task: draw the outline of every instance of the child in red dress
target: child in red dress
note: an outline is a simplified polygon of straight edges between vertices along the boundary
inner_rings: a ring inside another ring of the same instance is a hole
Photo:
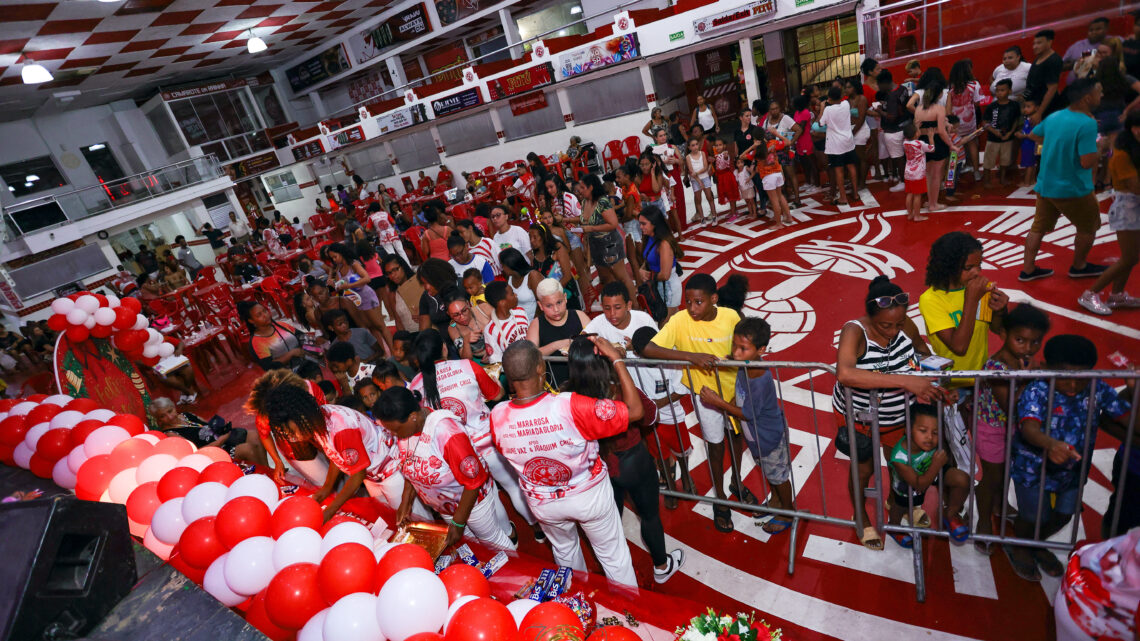
[[[714,163],[715,178],[717,186],[718,201],[720,205],[730,205],[729,216],[725,222],[732,222],[738,217],[737,210],[737,202],[740,197],[739,190],[733,168],[733,160],[723,141],[717,138],[714,147],[716,153]]]

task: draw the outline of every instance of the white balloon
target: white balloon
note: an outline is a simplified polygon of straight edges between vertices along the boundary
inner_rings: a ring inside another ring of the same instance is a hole
[[[114,309],[120,306],[121,302],[117,295],[110,294],[106,294],[107,302],[108,300],[107,307]]]
[[[85,294],[77,298],[75,302],[75,307],[84,311],[90,314],[95,312],[101,306],[97,298],[90,294]]]
[[[97,420],[103,422],[107,421],[114,417],[116,413],[108,409],[97,409],[91,411],[84,415],[84,420]]]
[[[96,323],[93,315],[88,315],[87,319],[83,322],[83,326],[89,330],[95,327]]]
[[[323,630],[323,625],[331,608],[325,608],[310,618],[297,634],[296,641],[324,641]]]
[[[71,472],[77,475],[79,469],[88,458],[85,453],[83,445],[79,445],[74,447],[65,459]]]
[[[136,320],[131,329],[136,330],[140,330],[147,329],[149,325],[149,321],[145,315],[144,317],[141,313],[137,315]]]
[[[372,550],[373,538],[367,527],[357,522],[350,521],[337,524],[329,529],[323,538],[320,553],[322,558],[333,548],[339,545],[351,542],[359,543]]]
[[[162,453],[148,455],[138,466],[136,474],[136,479],[138,484],[154,481],[155,482],[159,481],[165,473],[173,469],[179,465],[179,460],[173,455]]]
[[[177,497],[161,504],[153,514],[150,528],[158,540],[168,544],[173,545],[177,543],[188,524],[183,517],[182,510],[184,497]]]
[[[236,593],[251,596],[266,589],[276,572],[272,558],[275,541],[269,536],[255,536],[241,541],[231,549],[224,571],[227,586]]]
[[[143,544],[146,548],[165,561],[169,559],[173,546],[159,540],[153,532],[151,528],[147,528],[143,538]]]
[[[279,571],[290,565],[298,563],[320,563],[321,536],[316,530],[306,527],[295,527],[283,533],[277,538],[272,557],[275,570]]]
[[[118,472],[112,479],[108,487],[109,498],[112,502],[120,504],[125,504],[132,491],[137,488],[139,484],[136,479],[137,468],[131,467]]]
[[[198,454],[196,453],[185,456],[177,462],[177,466],[182,467],[189,467],[194,469],[199,472],[203,471],[208,466],[214,462],[214,461],[204,454]]]
[[[469,602],[477,599],[478,597],[474,595],[464,595],[459,597],[447,608],[444,625],[444,631],[458,610]],[[381,613],[380,609],[378,604],[378,618],[388,615],[388,613]],[[382,630],[386,629],[382,618],[381,623]]]
[[[55,313],[67,315],[75,307],[75,302],[69,298],[64,297],[55,299],[51,304],[51,308]]]
[[[39,440],[45,433],[51,429],[49,422],[42,422],[30,428],[25,435],[23,443],[34,452]]]
[[[50,427],[53,429],[61,428],[70,429],[83,420],[85,420],[84,414],[74,410],[65,410],[54,416],[50,421]]]
[[[392,548],[400,544],[393,542],[387,542],[380,539],[376,539],[373,544],[373,552],[378,563],[386,553]]]
[[[229,486],[226,496],[226,501],[242,496],[252,496],[264,502],[271,511],[275,508],[279,499],[279,490],[275,482],[265,474],[250,474],[237,479]]]
[[[33,409],[39,405],[39,403],[32,401],[23,401],[13,406],[9,411],[9,416],[22,416],[28,414]]]
[[[104,326],[109,326],[116,320],[116,315],[112,308],[103,307],[96,310],[92,315],[97,325]]]
[[[230,553],[225,553],[214,560],[208,568],[203,578],[203,588],[227,607],[233,607],[239,605],[245,601],[246,597],[234,593],[227,585],[224,575],[224,568]]]
[[[15,463],[20,467],[24,469],[30,469],[30,460],[35,451],[28,446],[26,442],[21,442],[14,448],[13,457]]]
[[[143,347],[142,354],[143,358],[153,358],[158,355],[158,351],[156,346],[148,344]]]
[[[89,458],[103,454],[108,454],[121,442],[130,438],[130,434],[125,428],[115,425],[104,425],[88,435],[84,442],[85,453]]]
[[[529,599],[520,599],[510,603],[506,606],[514,618],[516,625],[521,625],[522,620],[529,611],[540,604],[539,602]]]
[[[67,322],[71,325],[84,325],[90,314],[84,310],[77,307],[68,312],[66,316]]]
[[[164,342],[158,346],[158,354],[161,358],[165,358],[173,355],[175,350],[175,346],[167,342]]]
[[[146,345],[156,345],[163,341],[163,335],[155,329],[147,327],[148,338],[145,342]]]
[[[65,489],[74,489],[76,484],[76,474],[72,472],[68,464],[68,458],[65,457],[58,460],[53,467],[52,478],[56,484]]]
[[[154,445],[158,443],[161,439],[160,437],[154,434],[143,433],[132,437],[137,439],[144,440]]]
[[[53,404],[62,407],[66,405],[75,399],[65,394],[56,394],[44,399],[42,403],[47,404]]]
[[[324,639],[330,641],[383,641],[384,637],[380,630],[376,615],[376,607],[377,597],[368,593],[360,592],[344,596],[331,607],[322,627]]]
[[[183,517],[186,523],[192,523],[196,520],[208,516],[215,516],[225,502],[227,487],[221,483],[215,482],[207,482],[196,485],[185,495],[182,510]]]

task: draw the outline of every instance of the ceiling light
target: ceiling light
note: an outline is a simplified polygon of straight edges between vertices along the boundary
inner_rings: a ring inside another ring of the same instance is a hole
[[[579,6],[575,6],[570,9],[570,14],[575,15],[582,13],[582,8]]]
[[[37,175],[33,174],[25,176],[25,180],[28,182],[34,182],[39,180],[40,179]]]
[[[567,30],[563,29],[558,32],[558,36],[564,36],[566,35],[566,31]]]
[[[24,188],[29,188],[33,187],[33,183],[31,182],[25,182],[24,186],[26,187]]]
[[[93,145],[92,145],[88,147],[88,151],[95,151],[105,149],[106,145],[101,143]]]
[[[9,191],[14,192],[15,190],[15,188],[11,186],[8,187]]]
[[[255,54],[266,50],[267,46],[263,39],[252,34],[252,30],[250,30],[250,37],[247,42],[247,49],[250,54]]]
[[[42,65],[34,63],[25,63],[22,68],[21,73],[22,80],[24,84],[37,84],[51,81],[53,78],[52,74]]]
[[[108,3],[119,2],[123,0],[99,0],[101,2]]]

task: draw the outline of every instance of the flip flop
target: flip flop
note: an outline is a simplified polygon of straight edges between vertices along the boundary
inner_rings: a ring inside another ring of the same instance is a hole
[[[913,527],[920,527],[925,528],[930,527],[931,522],[928,515],[922,507],[915,507],[912,511],[910,517],[910,522]]]
[[[1012,546],[1008,544],[1003,544],[1002,547],[1013,571],[1022,579],[1033,582],[1040,582],[1041,575],[1034,560],[1030,560],[1026,562],[1016,561],[1012,553]]]
[[[950,519],[942,518],[942,526],[949,532],[951,538],[954,542],[961,543],[965,542],[969,535],[969,527],[960,520],[956,518]]]
[[[890,533],[890,535],[900,546],[906,549],[913,549],[913,538],[910,534],[896,533]]]
[[[730,533],[734,531],[732,520],[731,511],[727,506],[719,505],[713,505],[714,523],[714,527],[719,531],[725,533]]]
[[[757,498],[747,487],[742,485],[738,487],[730,485],[730,494],[742,502],[749,505],[759,505],[759,502]]]
[[[985,556],[992,556],[995,544],[993,542],[976,540],[973,544],[976,551],[977,551]]]
[[[1064,566],[1050,550],[1043,548],[1034,548],[1033,553],[1034,559],[1041,572],[1050,577],[1059,577],[1063,575],[1065,570]]]
[[[884,549],[883,542],[881,538],[874,527],[869,526],[864,529],[862,536],[860,538],[861,544],[868,549],[875,551],[881,551]]]
[[[792,525],[792,521],[781,517],[773,517],[761,528],[767,533],[773,535],[779,534],[784,532]],[[775,529],[768,530],[769,526],[775,526]]]

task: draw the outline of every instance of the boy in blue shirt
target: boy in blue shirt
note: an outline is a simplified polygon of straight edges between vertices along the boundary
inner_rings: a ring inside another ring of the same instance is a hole
[[[1058,378],[1055,383],[1051,410],[1049,406],[1049,383],[1044,380],[1035,380],[1024,387],[1017,404],[1019,428],[1011,442],[1010,475],[1018,501],[1018,514],[1014,524],[1014,533],[1019,538],[1032,539],[1040,510],[1040,540],[1047,539],[1067,525],[1079,508],[1077,503],[1081,488],[1088,476],[1081,477],[1081,458],[1090,453],[1097,436],[1097,424],[1090,426],[1087,443],[1085,437],[1090,398],[1095,395],[1095,409],[1106,432],[1119,439],[1125,438],[1129,407],[1108,384],[1098,379],[1094,390],[1090,384],[1091,380]],[[1077,335],[1058,335],[1047,341],[1043,350],[1047,369],[1084,371],[1096,368],[1097,359],[1096,346],[1087,338]],[[1025,580],[1040,581],[1040,572],[1056,577],[1063,575],[1064,567],[1054,554],[1047,549],[1005,545],[1005,551],[1015,572]],[[1044,483],[1044,500],[1038,505],[1041,483]],[[1040,473],[1045,459],[1044,476]]]

